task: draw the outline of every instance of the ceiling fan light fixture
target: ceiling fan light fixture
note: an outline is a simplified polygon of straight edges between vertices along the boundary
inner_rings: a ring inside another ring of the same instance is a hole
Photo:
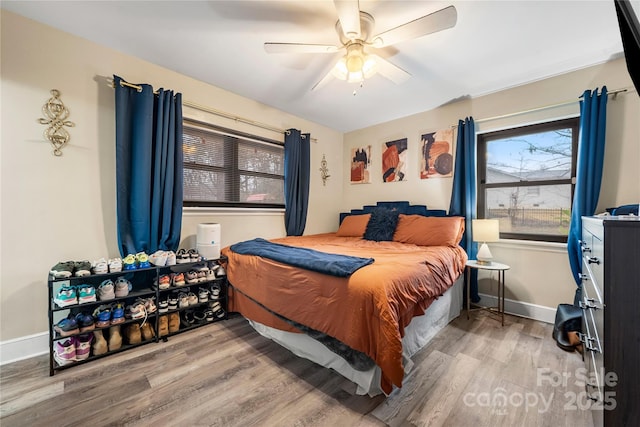
[[[363,80],[372,76],[377,72],[377,64],[374,58],[364,53],[362,44],[356,43],[347,46],[347,54],[338,61],[332,70],[332,74],[337,78],[351,83],[356,82],[362,82]]]

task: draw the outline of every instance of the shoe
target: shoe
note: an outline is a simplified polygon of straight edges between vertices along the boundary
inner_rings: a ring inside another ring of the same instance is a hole
[[[74,286],[68,285],[63,285],[57,293],[54,298],[54,302],[61,308],[66,307],[72,305],[78,304],[77,294]]]
[[[151,314],[156,312],[157,311],[157,307],[155,303],[155,297],[148,297],[150,298],[141,299],[144,303],[147,314]]]
[[[160,300],[158,303],[158,312],[160,313],[164,313],[168,312],[169,308],[169,305],[168,300]]]
[[[129,254],[122,260],[123,266],[124,271],[131,270],[135,270],[137,267],[136,258],[133,254]]]
[[[95,329],[95,323],[94,319],[92,315],[86,312],[80,312],[75,315],[75,320],[79,328],[79,333],[91,331]]]
[[[202,259],[198,252],[194,249],[189,249],[187,253],[189,256],[190,262],[198,262]]]
[[[160,316],[159,320],[158,335],[159,336],[161,337],[169,334],[168,321],[168,315],[162,315],[164,316]]]
[[[95,326],[102,328],[110,326],[111,322],[111,310],[110,306],[106,305],[101,305],[95,309],[93,313],[93,316],[95,320]]]
[[[207,289],[201,288],[200,287],[198,294],[198,302],[201,303],[207,302],[209,299],[209,292]]]
[[[109,351],[117,350],[121,348],[122,344],[121,325],[110,326],[109,333],[109,339],[108,343]]]
[[[124,305],[121,303],[114,303],[111,307],[111,325],[119,324],[124,322],[125,320],[125,312]]]
[[[113,259],[109,259],[108,264],[109,272],[121,272],[122,270],[122,260],[119,258],[115,258]]]
[[[205,271],[205,277],[206,281],[211,281],[215,280],[216,276],[215,275],[215,270],[209,269]]]
[[[199,282],[198,273],[194,270],[190,270],[190,271],[186,273],[186,283],[190,284],[197,283]]]
[[[73,275],[74,267],[74,261],[67,261],[65,262],[60,262],[51,268],[50,274],[56,278],[68,278]]]
[[[76,360],[76,354],[75,337],[71,337],[67,339],[55,341],[54,346],[54,358],[58,365],[62,366],[74,363]]]
[[[178,264],[190,263],[191,261],[190,256],[185,249],[179,249],[176,254],[177,265]]]
[[[123,297],[127,296],[132,289],[132,284],[127,280],[123,277],[120,277],[116,280],[115,285],[115,297]]]
[[[194,325],[195,319],[192,310],[185,310],[185,311],[181,313],[181,324],[184,328],[188,328]]]
[[[127,325],[126,325],[123,332],[128,343],[132,345],[141,343],[142,341],[141,326],[137,323],[132,323]]]
[[[137,268],[147,268],[151,267],[151,266],[148,255],[144,252],[138,252],[135,257],[137,264]]]
[[[171,310],[177,310],[178,308],[178,302],[179,300],[177,295],[173,294],[168,297],[168,309]]]
[[[198,283],[206,282],[206,272],[204,271],[197,271],[197,279]]]
[[[193,313],[194,319],[194,323],[201,324],[205,322],[206,316],[204,312],[205,311],[196,311]]]
[[[204,313],[205,315],[205,319],[207,322],[211,322],[215,320],[215,318],[212,310],[211,309],[207,309]]]
[[[164,290],[169,288],[171,285],[171,276],[167,274],[163,275],[161,275],[158,280],[158,283],[154,284],[161,290]]]
[[[76,360],[83,360],[87,359],[90,355],[91,349],[91,344],[93,340],[94,335],[90,333],[86,334],[83,334],[76,337]]]
[[[216,318],[221,318],[225,317],[225,312],[221,305],[219,301],[214,301],[209,303],[209,308],[213,313]]]
[[[102,301],[114,299],[115,298],[114,285],[111,279],[104,280],[99,286],[97,291],[98,299]]]
[[[154,253],[150,255],[149,256],[149,262],[154,265],[157,266],[163,267],[167,264],[167,260],[168,254],[166,251],[159,250]]]
[[[103,334],[103,330],[94,330],[93,333],[94,336],[93,351],[94,356],[105,354],[108,350],[108,346]]]
[[[184,273],[176,273],[173,277],[173,285],[176,286],[183,286],[187,283],[185,281],[185,277]]]
[[[172,266],[176,265],[177,261],[176,254],[172,251],[166,251],[167,255],[166,266]]]
[[[180,326],[180,316],[178,312],[175,312],[168,315],[168,331],[171,333],[177,332],[179,330]]]
[[[141,325],[140,329],[143,341],[147,341],[151,340],[155,337],[155,333],[152,327],[149,322],[146,322]]]
[[[73,318],[64,318],[54,325],[54,330],[57,332],[57,336],[62,337],[66,337],[71,335],[78,334],[80,331],[78,327],[77,321]]]
[[[190,291],[187,295],[188,301],[189,306],[197,305],[199,301],[198,297],[195,293],[191,292]]]
[[[209,290],[210,294],[210,300],[214,301],[219,299],[221,291],[219,283],[215,283],[210,286]]]
[[[83,260],[85,261],[80,261],[74,262],[74,276],[79,277],[91,275],[91,264],[89,261]]]
[[[132,319],[146,319],[147,315],[145,306],[144,302],[138,300],[127,307],[125,314],[126,317]]]
[[[96,292],[94,286],[86,284],[78,285],[77,293],[78,297],[78,303],[80,304],[92,302],[96,302]]]
[[[180,308],[180,309],[188,307],[189,305],[188,295],[185,293],[180,293],[178,296],[178,308]]]
[[[98,260],[94,260],[92,263],[92,270],[93,274],[105,274],[109,272],[109,269],[107,261],[103,258],[102,258]]]
[[[226,272],[223,266],[219,266],[219,267],[216,272],[216,275],[217,277],[226,276]]]

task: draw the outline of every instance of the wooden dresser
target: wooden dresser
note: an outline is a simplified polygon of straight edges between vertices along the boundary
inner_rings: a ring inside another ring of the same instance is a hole
[[[595,426],[640,426],[640,219],[625,217],[582,217],[583,224],[581,245],[582,251],[583,295],[580,304],[583,309],[583,329],[584,357],[588,374],[586,388],[587,396],[590,400]]]

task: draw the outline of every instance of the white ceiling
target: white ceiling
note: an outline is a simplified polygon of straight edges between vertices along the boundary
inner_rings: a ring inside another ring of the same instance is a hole
[[[3,1],[3,8],[90,40],[337,130],[346,132],[434,108],[456,99],[475,97],[607,61],[620,56],[622,49],[613,0],[533,1],[360,1],[360,9],[374,15],[376,34],[453,4],[458,12],[457,25],[453,28],[378,50],[378,54],[411,74],[412,78],[398,86],[378,74],[366,81],[362,88],[336,79],[315,92],[310,90],[329,70],[341,54],[267,54],[263,47],[264,41],[339,44],[334,25],[338,17],[332,1],[29,1]],[[219,108],[212,99],[211,108]]]

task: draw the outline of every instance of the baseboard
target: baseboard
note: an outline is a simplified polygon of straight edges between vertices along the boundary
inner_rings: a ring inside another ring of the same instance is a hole
[[[553,324],[555,320],[556,309],[544,306],[518,301],[507,299],[505,297],[505,313],[511,314],[540,321],[547,323]],[[480,305],[493,306],[498,306],[498,299],[495,295],[479,294],[481,298]]]
[[[40,333],[0,342],[0,365],[2,365],[21,360],[49,353],[49,336],[48,332]]]

